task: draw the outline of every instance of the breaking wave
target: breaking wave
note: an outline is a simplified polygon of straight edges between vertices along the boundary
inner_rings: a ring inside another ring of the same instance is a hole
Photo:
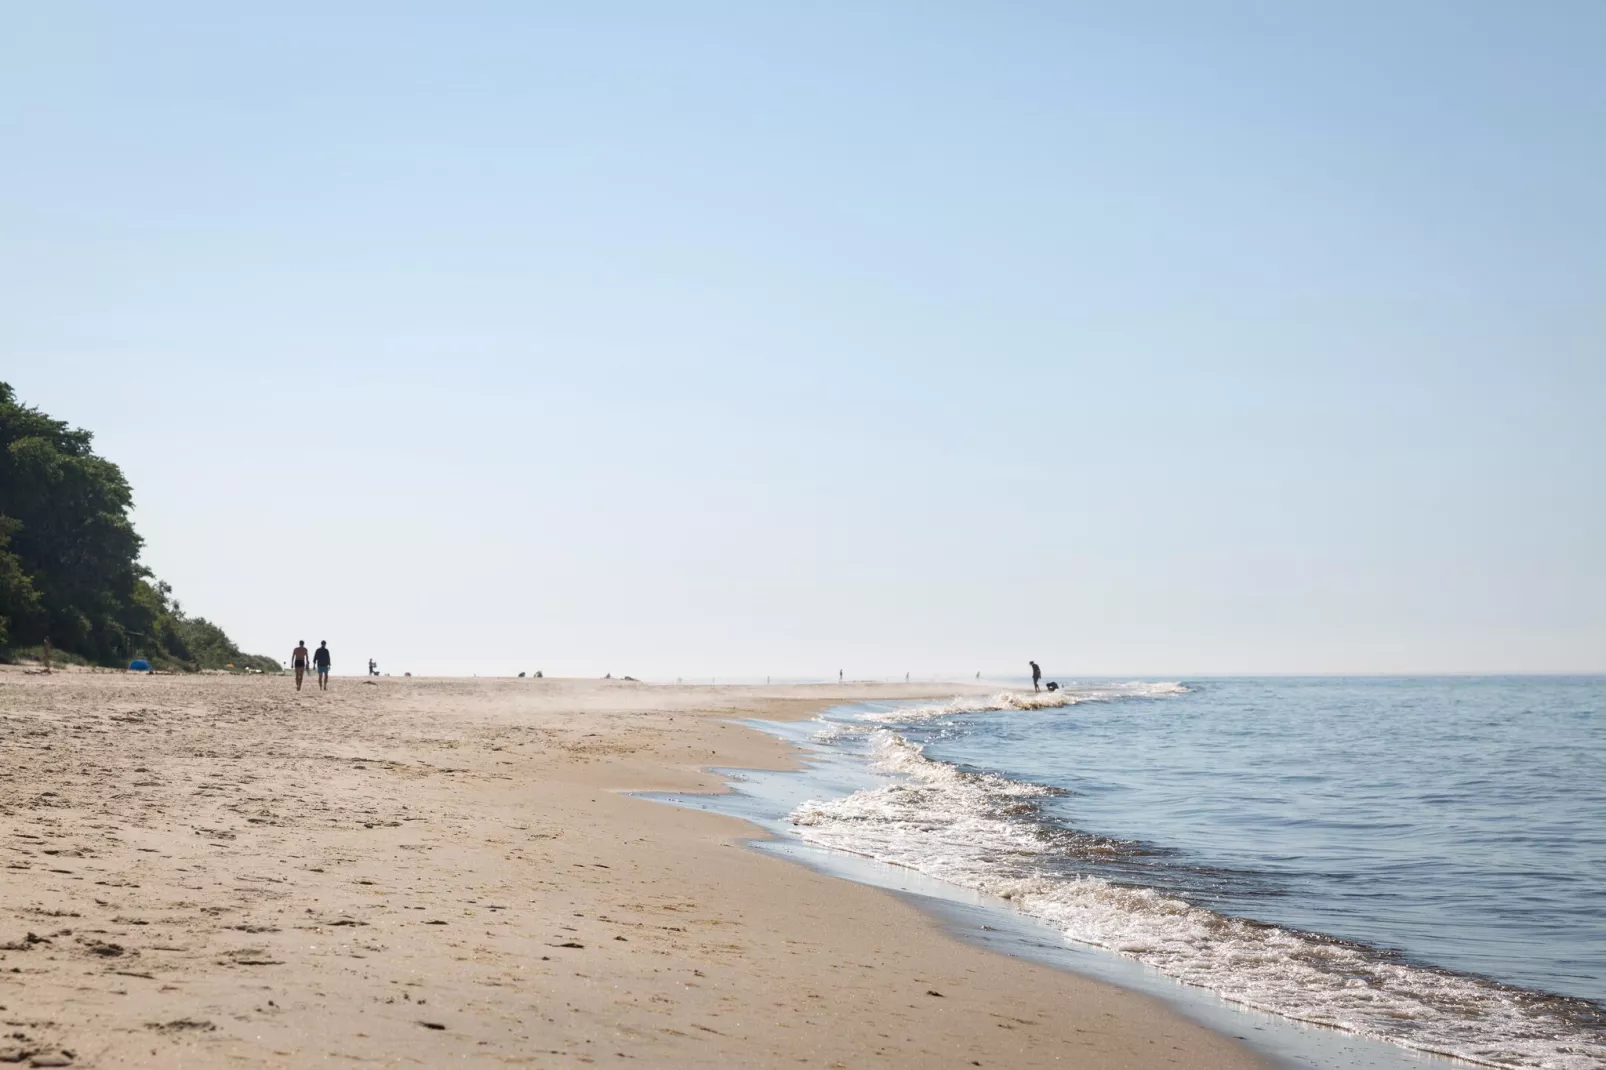
[[[790,815],[802,838],[815,844],[906,867],[946,881],[1004,898],[1027,914],[1055,925],[1070,940],[1107,949],[1246,1006],[1485,1065],[1572,1070],[1606,1066],[1606,1011],[1590,1001],[1552,996],[1410,962],[1385,950],[1220,914],[1158,890],[1087,874],[1100,863],[1149,853],[1145,845],[1075,831],[1048,819],[1042,803],[1062,790],[929,759],[920,747],[885,727],[870,727],[873,762],[896,781],[832,800],[805,802]],[[1098,701],[1086,692],[1003,696],[874,714],[880,724],[926,720],[958,713]],[[1179,693],[1180,683],[1109,688],[1107,698]]]
[[[1032,710],[1074,706],[1091,702],[1104,702],[1137,698],[1158,698],[1188,693],[1189,688],[1179,682],[1133,682],[1124,684],[1072,685],[1057,690],[1036,692],[1002,691],[990,696],[961,696],[939,703],[877,707],[860,714],[861,720],[878,724],[911,724],[960,714],[1015,710]]]

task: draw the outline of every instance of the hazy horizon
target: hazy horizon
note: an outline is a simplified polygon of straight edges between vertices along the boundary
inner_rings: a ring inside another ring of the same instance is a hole
[[[250,12],[194,3],[59,6],[6,12],[0,122],[15,165],[0,175],[0,374],[25,402],[87,430],[131,480],[146,564],[246,650],[285,659],[298,638],[330,641],[338,672],[446,674],[677,677],[1018,675],[1032,657],[1053,677],[1606,673],[1606,66],[1602,5],[1154,3],[1131,7],[874,3],[801,9],[699,2],[540,8],[488,0],[446,9],[287,4]]]
[[[1584,672],[1523,672],[1503,673],[1447,672],[1443,673],[1368,673],[1322,674],[1290,673],[1113,674],[1060,675],[1057,681],[1066,687],[1152,681],[1197,684],[1237,680],[1470,680],[1515,679],[1584,680],[1606,678],[1606,673]],[[809,677],[773,676],[640,677],[613,674],[603,677],[547,674],[540,679],[558,682],[591,682],[601,679],[657,685],[707,686],[838,686],[836,676]],[[962,673],[911,674],[907,680],[901,674],[846,676],[839,684],[850,687],[859,684],[962,685],[973,684],[1029,688],[1031,678],[1025,673],[983,672],[979,675]],[[409,677],[419,679],[535,679],[532,674],[484,672],[430,675],[417,673],[381,671],[380,677]],[[365,678],[363,664],[347,672],[331,672],[331,678]],[[1045,673],[1044,685],[1056,674]]]

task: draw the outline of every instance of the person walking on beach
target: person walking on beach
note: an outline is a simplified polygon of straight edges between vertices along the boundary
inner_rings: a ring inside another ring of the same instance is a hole
[[[302,687],[303,677],[308,666],[309,654],[304,640],[298,640],[298,644],[292,653],[292,666],[294,671],[296,691],[300,691]]]
[[[314,652],[313,659],[317,672],[319,688],[325,692],[328,688],[328,677],[330,669],[331,657],[330,652],[327,647],[327,640],[320,641],[320,647]]]
[[[1038,665],[1035,661],[1029,661],[1029,665],[1031,669],[1031,673],[1034,690],[1035,693],[1040,690],[1041,671]]]

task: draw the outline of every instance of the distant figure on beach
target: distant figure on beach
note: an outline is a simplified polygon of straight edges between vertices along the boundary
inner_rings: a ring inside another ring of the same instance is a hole
[[[319,687],[326,692],[328,688],[328,677],[330,669],[331,657],[326,641],[320,641],[320,646],[313,656],[314,663],[316,667]]]
[[[842,681],[842,670],[838,669],[836,672],[836,682],[840,684]]]
[[[379,674],[375,659],[370,658],[368,662],[368,671],[370,676],[378,676]]]
[[[1029,661],[1031,672],[1032,680],[1035,692],[1040,690],[1041,671],[1038,665],[1035,661]]]
[[[298,640],[298,644],[292,653],[292,666],[294,671],[296,691],[300,691],[302,687],[303,676],[308,666],[309,658],[309,653],[304,640]]]

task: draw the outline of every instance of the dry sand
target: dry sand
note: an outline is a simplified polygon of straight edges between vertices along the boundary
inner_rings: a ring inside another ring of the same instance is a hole
[[[628,789],[718,790],[702,766],[785,766],[785,746],[723,718],[797,716],[852,697],[933,694],[921,687],[714,688],[548,680],[335,679],[331,692],[295,691],[287,678],[169,677],[72,672],[46,676],[0,671],[0,1060],[26,1065],[231,1067],[513,1065],[920,1067],[1243,1067],[1260,1065],[1250,1053],[1142,996],[960,943],[896,895],[823,876],[739,846],[755,830],[741,821],[626,796]]]

